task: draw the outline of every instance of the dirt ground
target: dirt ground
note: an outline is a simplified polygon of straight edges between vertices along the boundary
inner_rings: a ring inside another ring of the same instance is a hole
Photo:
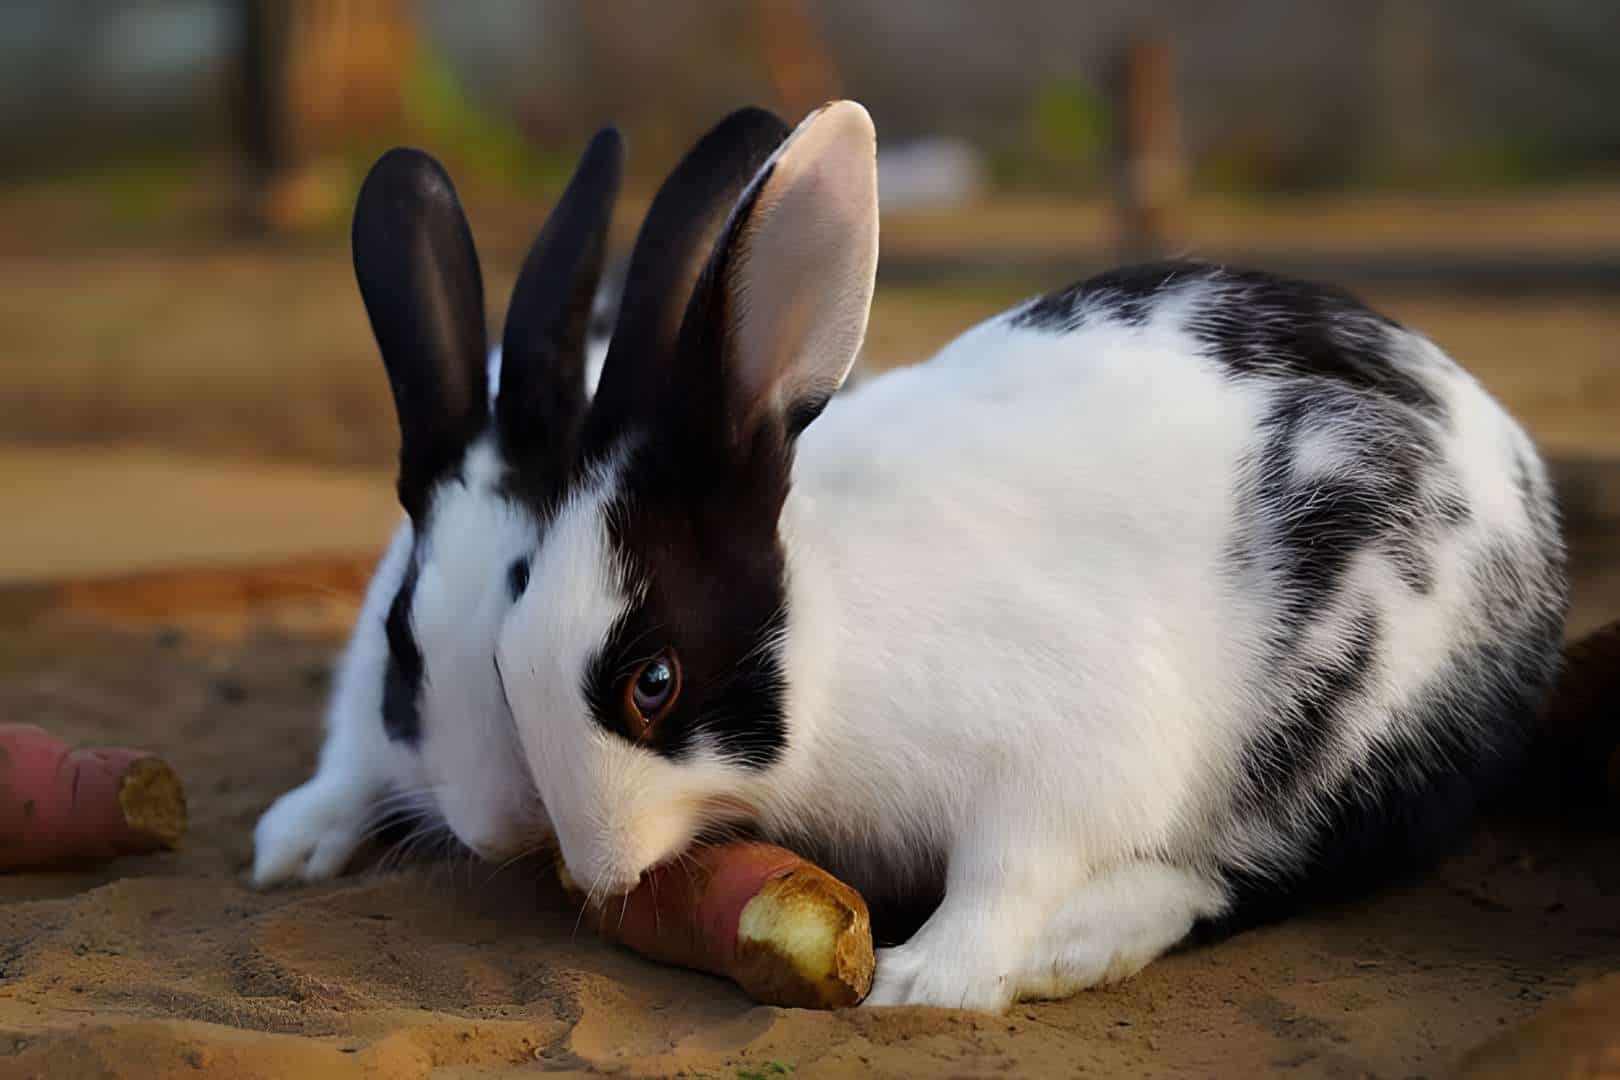
[[[1427,1076],[1447,1073],[1472,1050],[1479,1075],[1551,1076],[1550,1059],[1620,1031],[1615,977],[1595,1005],[1562,1001],[1574,1022],[1539,1016],[1525,1035],[1513,1029],[1583,983],[1620,971],[1620,847],[1612,830],[1498,819],[1425,881],[1162,960],[1123,986],[1017,1008],[1006,1018],[927,1010],[815,1013],[757,1007],[722,980],[656,966],[595,940],[541,865],[496,870],[458,860],[365,867],[337,884],[256,894],[244,885],[254,820],[272,798],[308,775],[335,644],[348,622],[366,564],[313,562],[257,574],[176,575],[123,585],[11,589],[0,606],[0,717],[45,724],[71,740],[133,743],[160,749],[187,778],[193,828],[181,852],[126,860],[98,871],[0,876],[0,1076],[469,1077],[504,1072],[732,1077],[898,1075]],[[1537,1023],[1558,1033],[1514,1066]],[[1478,1047],[1508,1034],[1506,1049]]]

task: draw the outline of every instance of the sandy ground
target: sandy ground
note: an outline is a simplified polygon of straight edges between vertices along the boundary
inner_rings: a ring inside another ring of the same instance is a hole
[[[379,550],[401,517],[388,471],[215,460],[144,447],[0,447],[0,517],[9,522],[0,549],[0,584],[80,577],[90,578],[180,566],[237,565],[285,556]]]
[[[194,828],[181,852],[127,860],[100,870],[0,877],[0,1076],[467,1077],[507,1073],[746,1076],[1260,1075],[1411,1077],[1445,1074],[1466,1056],[1477,1075],[1558,1076],[1551,1062],[1616,1060],[1620,982],[1575,987],[1620,970],[1620,842],[1596,823],[1490,820],[1465,851],[1422,882],[1163,960],[1126,985],[1017,1009],[1006,1018],[923,1010],[821,1014],[756,1007],[723,981],[653,965],[594,940],[541,865],[493,869],[461,860],[370,863],[337,884],[256,894],[243,884],[253,822],[271,798],[308,775],[335,644],[351,617],[366,564],[308,561],[254,573],[181,574],[93,586],[13,588],[0,593],[0,717],[46,724],[71,740],[136,743],[163,751],[187,779]],[[1584,610],[1620,610],[1620,591],[1583,574]]]

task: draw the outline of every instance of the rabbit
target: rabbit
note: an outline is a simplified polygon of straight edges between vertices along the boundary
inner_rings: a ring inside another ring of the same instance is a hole
[[[528,770],[552,820],[565,870],[601,903],[698,842],[743,830],[800,850],[876,900],[943,891],[934,913],[904,943],[880,950],[870,1004],[952,1006],[991,1011],[1126,978],[1181,941],[1281,917],[1309,902],[1357,893],[1436,858],[1521,759],[1533,709],[1554,672],[1567,596],[1563,546],[1547,473],[1530,439],[1489,395],[1432,343],[1335,290],[1218,264],[1168,263],[1117,270],[1018,306],[969,330],[930,359],[833,396],[865,334],[878,250],[874,126],[856,102],[827,105],[800,124],[740,197],[695,289],[649,299],[640,281],[672,278],[666,250],[634,250],[622,310],[566,485],[548,504],[526,591],[503,619],[496,652]],[[679,320],[679,333],[630,343],[625,327]]]
[[[327,736],[314,777],[273,804],[256,825],[253,880],[260,888],[289,880],[319,881],[342,873],[363,841],[387,819],[404,816],[488,860],[507,860],[546,844],[551,826],[526,771],[493,662],[497,623],[523,585],[539,531],[526,507],[559,485],[568,462],[562,454],[599,376],[624,276],[622,268],[602,273],[606,234],[622,171],[623,140],[607,128],[593,140],[525,262],[512,296],[503,342],[483,356],[483,297],[476,252],[451,182],[437,163],[419,151],[393,150],[376,163],[359,196],[353,230],[357,274],[393,389],[402,434],[399,494],[406,513],[375,573],[335,679],[327,717]],[[790,129],[774,114],[751,108],[732,115],[687,155],[656,202],[665,237],[719,230],[739,190]],[[661,243],[657,229],[643,242]]]
[[[486,351],[481,271],[454,188],[439,163],[417,150],[393,149],[376,162],[358,197],[353,238],[357,277],[387,367],[401,430],[400,500],[406,512],[369,584],[353,634],[338,667],[327,719],[327,736],[314,778],[276,801],[256,826],[253,879],[260,887],[289,879],[320,880],[340,873],[369,832],[385,818],[407,813],[445,826],[464,846],[485,855],[514,853],[549,826],[514,755],[515,745],[488,656],[498,622],[535,541],[531,519],[510,509],[513,469],[521,461],[531,478],[547,468],[545,433],[560,402],[592,390],[590,354],[605,352],[582,318],[581,305],[602,306],[612,298],[596,293],[606,232],[622,169],[622,139],[607,128],[588,146],[571,183],[542,230],[514,288],[504,342]]]

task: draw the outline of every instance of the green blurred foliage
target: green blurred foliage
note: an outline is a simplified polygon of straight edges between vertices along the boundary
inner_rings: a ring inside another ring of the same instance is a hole
[[[525,137],[513,118],[476,101],[467,90],[464,82],[444,57],[431,48],[421,48],[404,79],[404,107],[407,125],[414,137],[434,148],[434,154],[454,163],[459,173],[490,182],[505,182],[526,193],[547,192],[558,189],[567,181],[574,148],[544,150]],[[376,156],[368,150],[364,156],[369,160]]]
[[[1001,145],[990,149],[991,172],[998,184],[1014,188],[1055,190],[1073,193],[1098,191],[1106,177],[1111,130],[1107,104],[1100,91],[1080,79],[1066,78],[1044,81],[1032,96],[1021,126]]]

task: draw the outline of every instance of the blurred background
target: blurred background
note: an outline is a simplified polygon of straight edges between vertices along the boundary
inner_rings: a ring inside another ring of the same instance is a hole
[[[1129,257],[1183,253],[1336,280],[1432,336],[1504,398],[1557,461],[1571,512],[1602,516],[1620,433],[1620,5],[1610,0],[1089,0],[706,0],[482,0],[4,0],[0,15],[0,503],[12,523],[0,545],[0,583],[377,548],[395,520],[390,473],[397,442],[387,388],[351,275],[346,226],[358,180],[381,149],[405,141],[439,155],[457,181],[481,250],[494,330],[519,261],[592,130],[613,121],[630,140],[629,179],[616,224],[616,247],[626,248],[653,187],[695,136],[733,106],[758,102],[794,119],[829,96],[857,97],[873,111],[882,144],[883,260],[866,361],[875,368],[920,359],[981,316]]]

